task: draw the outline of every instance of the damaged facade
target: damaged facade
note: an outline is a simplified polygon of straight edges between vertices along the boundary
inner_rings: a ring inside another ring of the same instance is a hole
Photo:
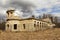
[[[12,10],[7,10],[7,17],[6,22],[6,26],[5,30],[8,31],[35,31],[42,30],[50,28],[52,28],[56,25],[54,24],[53,24],[51,20],[49,18],[41,19],[36,19],[32,16],[31,18],[21,19],[21,18],[17,16],[13,16],[15,15],[13,14],[15,10],[11,9]]]

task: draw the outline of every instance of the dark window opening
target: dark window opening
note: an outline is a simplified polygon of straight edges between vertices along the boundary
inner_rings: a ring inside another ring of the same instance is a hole
[[[7,24],[8,29],[9,28],[9,24]]]
[[[24,30],[25,28],[25,24],[23,24]]]
[[[34,24],[34,27],[36,27],[36,24]]]
[[[36,23],[39,24],[39,22]]]
[[[37,26],[39,26],[39,22],[37,22]]]
[[[41,26],[41,21],[40,23],[40,28]]]
[[[33,22],[36,23],[36,21]]]
[[[40,23],[41,25],[41,22]]]
[[[14,29],[17,29],[17,24],[14,24]]]

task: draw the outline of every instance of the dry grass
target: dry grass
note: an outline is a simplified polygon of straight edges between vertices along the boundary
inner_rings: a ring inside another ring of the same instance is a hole
[[[0,40],[60,40],[60,28],[54,28],[56,29],[51,29],[43,31],[33,32],[0,32]]]

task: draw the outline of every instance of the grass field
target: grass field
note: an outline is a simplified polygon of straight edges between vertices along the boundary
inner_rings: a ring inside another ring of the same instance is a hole
[[[54,29],[50,29],[43,31],[31,32],[6,32],[0,31],[0,40],[60,40],[60,28],[56,28]]]

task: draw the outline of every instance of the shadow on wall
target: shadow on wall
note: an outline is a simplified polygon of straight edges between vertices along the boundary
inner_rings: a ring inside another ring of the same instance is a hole
[[[1,23],[0,24],[0,30],[3,30],[4,32],[5,28],[5,22]]]

